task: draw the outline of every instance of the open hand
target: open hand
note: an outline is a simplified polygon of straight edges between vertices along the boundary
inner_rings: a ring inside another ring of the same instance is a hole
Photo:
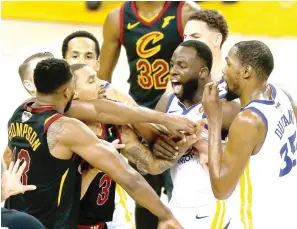
[[[33,185],[23,185],[20,180],[23,172],[26,166],[26,162],[24,161],[20,167],[20,160],[18,159],[16,163],[11,162],[9,168],[4,173],[2,177],[2,181],[1,188],[2,192],[1,193],[1,199],[2,201],[8,198],[13,195],[17,195],[17,194],[26,192],[27,191],[35,190],[37,186]]]

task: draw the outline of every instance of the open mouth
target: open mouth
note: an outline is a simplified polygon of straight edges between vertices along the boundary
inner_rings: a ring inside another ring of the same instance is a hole
[[[181,90],[183,85],[182,84],[181,82],[175,79],[172,79],[171,82],[173,90],[175,94],[179,94]]]

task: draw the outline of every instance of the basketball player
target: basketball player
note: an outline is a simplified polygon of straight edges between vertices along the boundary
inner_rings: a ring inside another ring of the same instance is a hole
[[[222,55],[222,47],[227,38],[229,33],[228,29],[228,25],[223,15],[221,15],[218,11],[214,10],[205,9],[199,11],[195,13],[190,16],[188,21],[185,26],[184,35],[184,40],[196,40],[201,41],[207,44],[210,49],[211,49],[213,57],[213,65],[211,75],[211,79],[214,81],[220,81],[222,78],[222,70],[224,65]]]
[[[86,228],[86,224],[90,227],[98,226],[106,229],[105,223],[109,221],[114,221],[111,223],[107,223],[108,228],[131,228],[127,223],[125,224],[117,225],[113,219],[115,192],[115,182],[104,173],[100,171],[91,182],[89,187],[81,201],[80,206],[80,218],[79,223],[81,228]],[[170,161],[157,159],[150,151],[149,149],[140,143],[134,131],[129,126],[121,126],[107,125],[95,123],[88,123],[88,126],[96,133],[98,137],[102,138],[110,142],[120,138],[126,147],[121,152],[125,157],[140,167],[142,171],[148,172],[152,174],[158,174],[167,169],[179,159],[176,158]],[[73,64],[71,68],[75,78],[75,94],[74,99],[90,100],[96,98],[100,87],[100,81],[96,76],[96,71],[89,66],[82,64]],[[187,150],[190,145],[197,141],[195,138],[193,141],[189,141],[185,143],[183,141],[179,143],[180,151],[179,150],[180,158],[186,151],[181,148],[183,148]],[[86,183],[85,178],[83,176],[83,183]],[[114,217],[119,217],[118,215],[114,214]],[[86,175],[88,180],[90,176]],[[104,187],[100,187],[101,184]]]
[[[172,197],[169,204],[172,211],[185,229],[203,228],[221,228],[227,226],[231,217],[226,214],[225,206],[225,202],[221,201],[217,201],[212,192],[209,180],[207,160],[202,160],[203,155],[200,151],[198,155],[195,155],[194,149],[190,149],[190,151],[171,167],[171,173],[174,185]],[[171,81],[174,93],[165,93],[160,100],[156,108],[160,111],[171,113],[183,114],[194,121],[198,121],[204,118],[204,112],[201,104],[204,86],[211,81],[210,73],[212,68],[212,54],[210,49],[205,43],[198,41],[191,40],[181,43],[174,53],[171,60]],[[167,141],[160,142],[159,139],[154,146],[154,152],[158,155],[171,147],[175,149],[176,145],[171,141],[163,137],[162,139]],[[223,123],[224,127],[228,128],[234,117],[238,112],[224,105],[224,118]],[[224,97],[226,90],[220,90],[220,97]],[[177,151],[173,149],[173,154]]]
[[[124,3],[121,7],[109,13],[103,27],[103,38],[102,53],[100,59],[100,69],[98,75],[101,79],[111,82],[112,74],[118,59],[122,45],[125,47],[130,70],[130,75],[128,81],[130,85],[129,93],[136,102],[140,105],[154,109],[158,101],[166,89],[169,78],[169,63],[173,52],[178,45],[182,42],[183,36],[183,29],[190,15],[201,8],[196,5],[194,7],[184,2],[164,1],[129,1]],[[163,176],[145,176],[148,181],[160,196],[163,183],[165,183],[168,200],[171,197],[172,183],[168,170]],[[136,227],[140,229],[152,228],[156,228],[157,223],[157,219],[144,209],[136,208]]]
[[[22,184],[34,183],[38,189],[22,195],[10,197],[10,207],[20,210],[26,211],[36,217],[48,228],[76,228],[77,223],[78,205],[80,190],[80,183],[77,178],[73,152],[80,156],[93,166],[107,173],[116,181],[129,192],[129,194],[159,217],[160,221],[160,228],[181,228],[170,212],[161,202],[157,196],[140,175],[136,172],[123,161],[113,146],[106,142],[100,140],[80,121],[63,116],[62,114],[69,109],[73,96],[73,76],[67,63],[63,60],[51,58],[38,63],[34,72],[34,81],[37,93],[35,102],[26,103],[17,108],[8,124],[8,134],[9,142],[6,150],[10,150],[13,155],[13,160],[19,159],[27,162],[22,178]]]
[[[36,96],[36,88],[34,84],[33,76],[35,67],[36,67],[37,63],[43,60],[54,57],[52,53],[48,52],[40,52],[42,53],[37,53],[32,55],[25,60],[20,66],[18,70],[19,75],[21,79],[23,85],[27,92],[32,96]]]
[[[297,178],[296,161],[296,128],[297,103],[288,93],[278,87],[266,83],[274,67],[273,55],[267,45],[259,41],[252,40],[239,42],[232,47],[226,58],[227,63],[224,72],[228,90],[238,95],[242,106],[241,112],[237,115],[230,128],[225,150],[222,149],[221,136],[221,122],[222,108],[216,88],[217,84],[209,84],[205,86],[202,103],[207,117],[209,128],[209,165],[211,185],[214,195],[219,199],[227,199],[231,194],[239,181],[240,186],[240,195],[238,195],[238,222],[230,222],[235,228],[239,228],[239,224],[245,228],[296,228],[295,208],[297,203],[296,196],[297,189],[295,183]]]
[[[99,69],[100,46],[98,41],[94,35],[86,31],[77,31],[70,34],[63,40],[62,49],[62,56],[70,65],[77,64],[86,64],[91,67],[97,72]],[[98,209],[102,212],[98,215],[96,211],[93,211],[96,217],[89,217],[85,220],[84,217],[86,214],[89,216],[93,213],[86,213],[84,210],[91,211],[90,209],[84,208],[81,211],[81,221],[83,221],[88,221],[84,223],[88,223],[92,220],[96,220],[96,222],[107,222],[108,226],[111,227],[117,225],[123,227],[124,223],[128,228],[132,228],[133,224],[132,220],[133,214],[129,209],[128,204],[128,197],[125,191],[119,186],[115,186],[116,192],[114,196],[112,191],[109,192],[110,196],[106,204],[99,206],[93,209]],[[97,94],[101,95],[103,94],[105,98],[111,99],[116,101],[127,102],[132,105],[137,105],[135,101],[128,95],[120,92],[114,88],[113,88],[111,84],[103,80],[98,79],[88,80],[88,84],[80,81],[82,89],[89,86],[90,90],[86,91],[86,95],[80,95],[79,98],[84,101],[84,96],[91,94],[91,98],[98,98]],[[106,127],[100,136],[106,136],[106,141],[118,139],[116,133],[116,127],[101,125],[96,122],[97,126],[96,129],[100,132],[102,126]],[[94,185],[94,191],[96,191],[98,196],[98,185]],[[107,130],[112,127],[112,136],[109,136],[109,132]],[[111,205],[111,200],[115,200],[115,204]],[[83,174],[83,182],[86,176],[87,175]],[[100,90],[96,87],[100,84]],[[90,93],[96,93],[96,97]],[[111,190],[114,190],[113,183]],[[110,206],[108,209],[103,206]],[[107,134],[103,134],[103,132],[107,132]],[[87,197],[83,198],[87,200]],[[99,219],[95,218],[99,216]]]
[[[160,113],[141,107],[132,107],[126,104],[116,103],[112,101],[108,100],[96,99],[98,100],[94,100],[85,102],[81,101],[73,101],[70,109],[66,114],[67,116],[75,118],[85,122],[92,121],[122,125],[127,124],[150,123],[159,123],[167,127],[174,135],[182,137],[185,136],[179,131],[184,131],[190,134],[195,134],[195,124],[189,120],[184,118],[185,117],[168,115],[165,117]],[[27,59],[31,59],[21,65],[25,65],[24,71],[21,71],[26,75],[22,77],[34,77],[30,73],[34,65],[32,64],[34,60],[39,61],[43,59],[43,58],[47,58],[48,54],[39,53],[32,56]],[[123,114],[120,116],[116,114],[121,113]]]

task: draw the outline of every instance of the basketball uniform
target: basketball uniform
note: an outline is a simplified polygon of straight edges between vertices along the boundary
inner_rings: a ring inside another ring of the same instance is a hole
[[[252,101],[242,109],[242,111],[249,110],[253,111],[261,117],[267,128],[267,132],[265,140],[259,152],[251,156],[250,160],[239,180],[239,191],[236,197],[236,205],[232,205],[233,209],[232,215],[234,216],[230,224],[231,228],[259,229],[266,228],[281,228],[292,229],[296,228],[297,185],[296,184],[297,177],[296,158],[296,118],[290,101],[287,96],[280,88],[270,85],[272,89],[273,100],[269,101],[265,100],[256,100]]]
[[[79,224],[78,228],[85,229],[97,228],[98,229],[116,228],[131,229],[132,227],[132,222],[131,217],[124,202],[126,197],[122,190],[122,188],[115,183],[108,175],[103,172],[99,172],[89,186],[87,191],[82,199],[81,198],[80,207]],[[107,141],[110,142],[120,138],[119,134],[115,125],[111,125],[101,124],[101,133],[98,137]],[[86,162],[82,162],[80,169],[81,171],[85,170],[89,168],[89,164]],[[122,217],[116,215],[114,218],[113,216],[116,211],[121,211]],[[117,219],[114,222],[113,218]]]
[[[127,1],[122,6],[120,10],[120,42],[125,47],[130,70],[130,75],[128,81],[130,85],[129,93],[138,104],[150,108],[154,108],[162,95],[165,91],[169,78],[170,61],[174,51],[183,40],[183,30],[181,22],[181,12],[184,2],[179,2],[169,1],[165,3],[161,12],[151,21],[146,20],[138,14],[135,2],[133,1]]]
[[[176,164],[171,169],[171,174],[173,182],[173,189],[172,198],[168,205],[177,219],[185,229],[207,229],[222,228],[228,224],[231,218],[227,215],[226,206],[226,201],[220,201],[215,198],[212,191],[210,180],[209,171],[204,169],[200,163],[198,157],[190,150],[188,153],[178,160]],[[194,122],[196,122],[206,117],[201,103],[196,104],[188,108],[185,107],[174,94],[172,94],[167,105],[166,113],[171,113],[184,115]],[[226,95],[225,82],[222,80],[218,87],[220,97],[222,98]]]
[[[46,228],[55,229],[71,229],[76,228],[78,216],[80,192],[80,183],[77,179],[77,169],[72,158],[68,160],[61,160],[54,157],[50,154],[47,142],[47,131],[51,124],[62,116],[53,107],[31,108],[32,103],[20,105],[14,113],[8,123],[8,146],[13,152],[13,161],[19,159],[26,162],[27,164],[22,176],[21,180],[24,185],[29,184],[33,184],[37,186],[36,190],[10,197],[5,204],[10,208],[25,212],[37,218]]]

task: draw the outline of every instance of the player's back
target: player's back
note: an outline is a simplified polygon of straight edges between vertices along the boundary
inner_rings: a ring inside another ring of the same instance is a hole
[[[285,93],[281,89],[271,85],[273,93],[274,100],[269,101],[265,100],[254,100],[242,109],[245,110],[251,110],[258,114],[263,120],[267,129],[267,134],[262,147],[257,154],[251,156],[251,159],[239,181],[239,192],[237,206],[235,214],[237,217],[232,220],[233,228],[284,228],[291,229],[296,228],[296,221],[295,216],[296,212],[297,200],[296,196],[297,190],[296,182],[297,178],[296,159],[296,118],[290,101]],[[239,221],[241,225],[236,224],[235,219]]]
[[[53,122],[63,116],[53,109],[53,107],[33,108],[30,107],[31,104],[23,104],[15,111],[8,124],[8,135],[9,141],[8,145],[13,152],[13,160],[16,161],[18,159],[26,161],[27,165],[22,176],[22,180],[23,184],[33,184],[37,186],[36,190],[13,196],[7,201],[6,205],[10,207],[27,213],[34,216],[42,222],[46,228],[54,229],[55,228],[64,229],[76,228],[76,223],[78,216],[78,209],[80,190],[80,184],[77,180],[76,167],[72,159],[66,160],[61,160],[54,157],[50,153],[47,141],[47,130]]]
[[[138,104],[151,108],[154,108],[156,104],[165,90],[169,79],[170,60],[174,51],[182,41],[183,37],[183,30],[181,22],[181,12],[184,2],[173,2],[169,1],[165,3],[163,8],[159,14],[152,21],[147,21],[138,14],[135,2],[129,1],[124,3],[120,11],[120,35],[120,40],[126,50],[130,69],[130,76],[128,81],[130,84],[130,89],[129,93]]]

